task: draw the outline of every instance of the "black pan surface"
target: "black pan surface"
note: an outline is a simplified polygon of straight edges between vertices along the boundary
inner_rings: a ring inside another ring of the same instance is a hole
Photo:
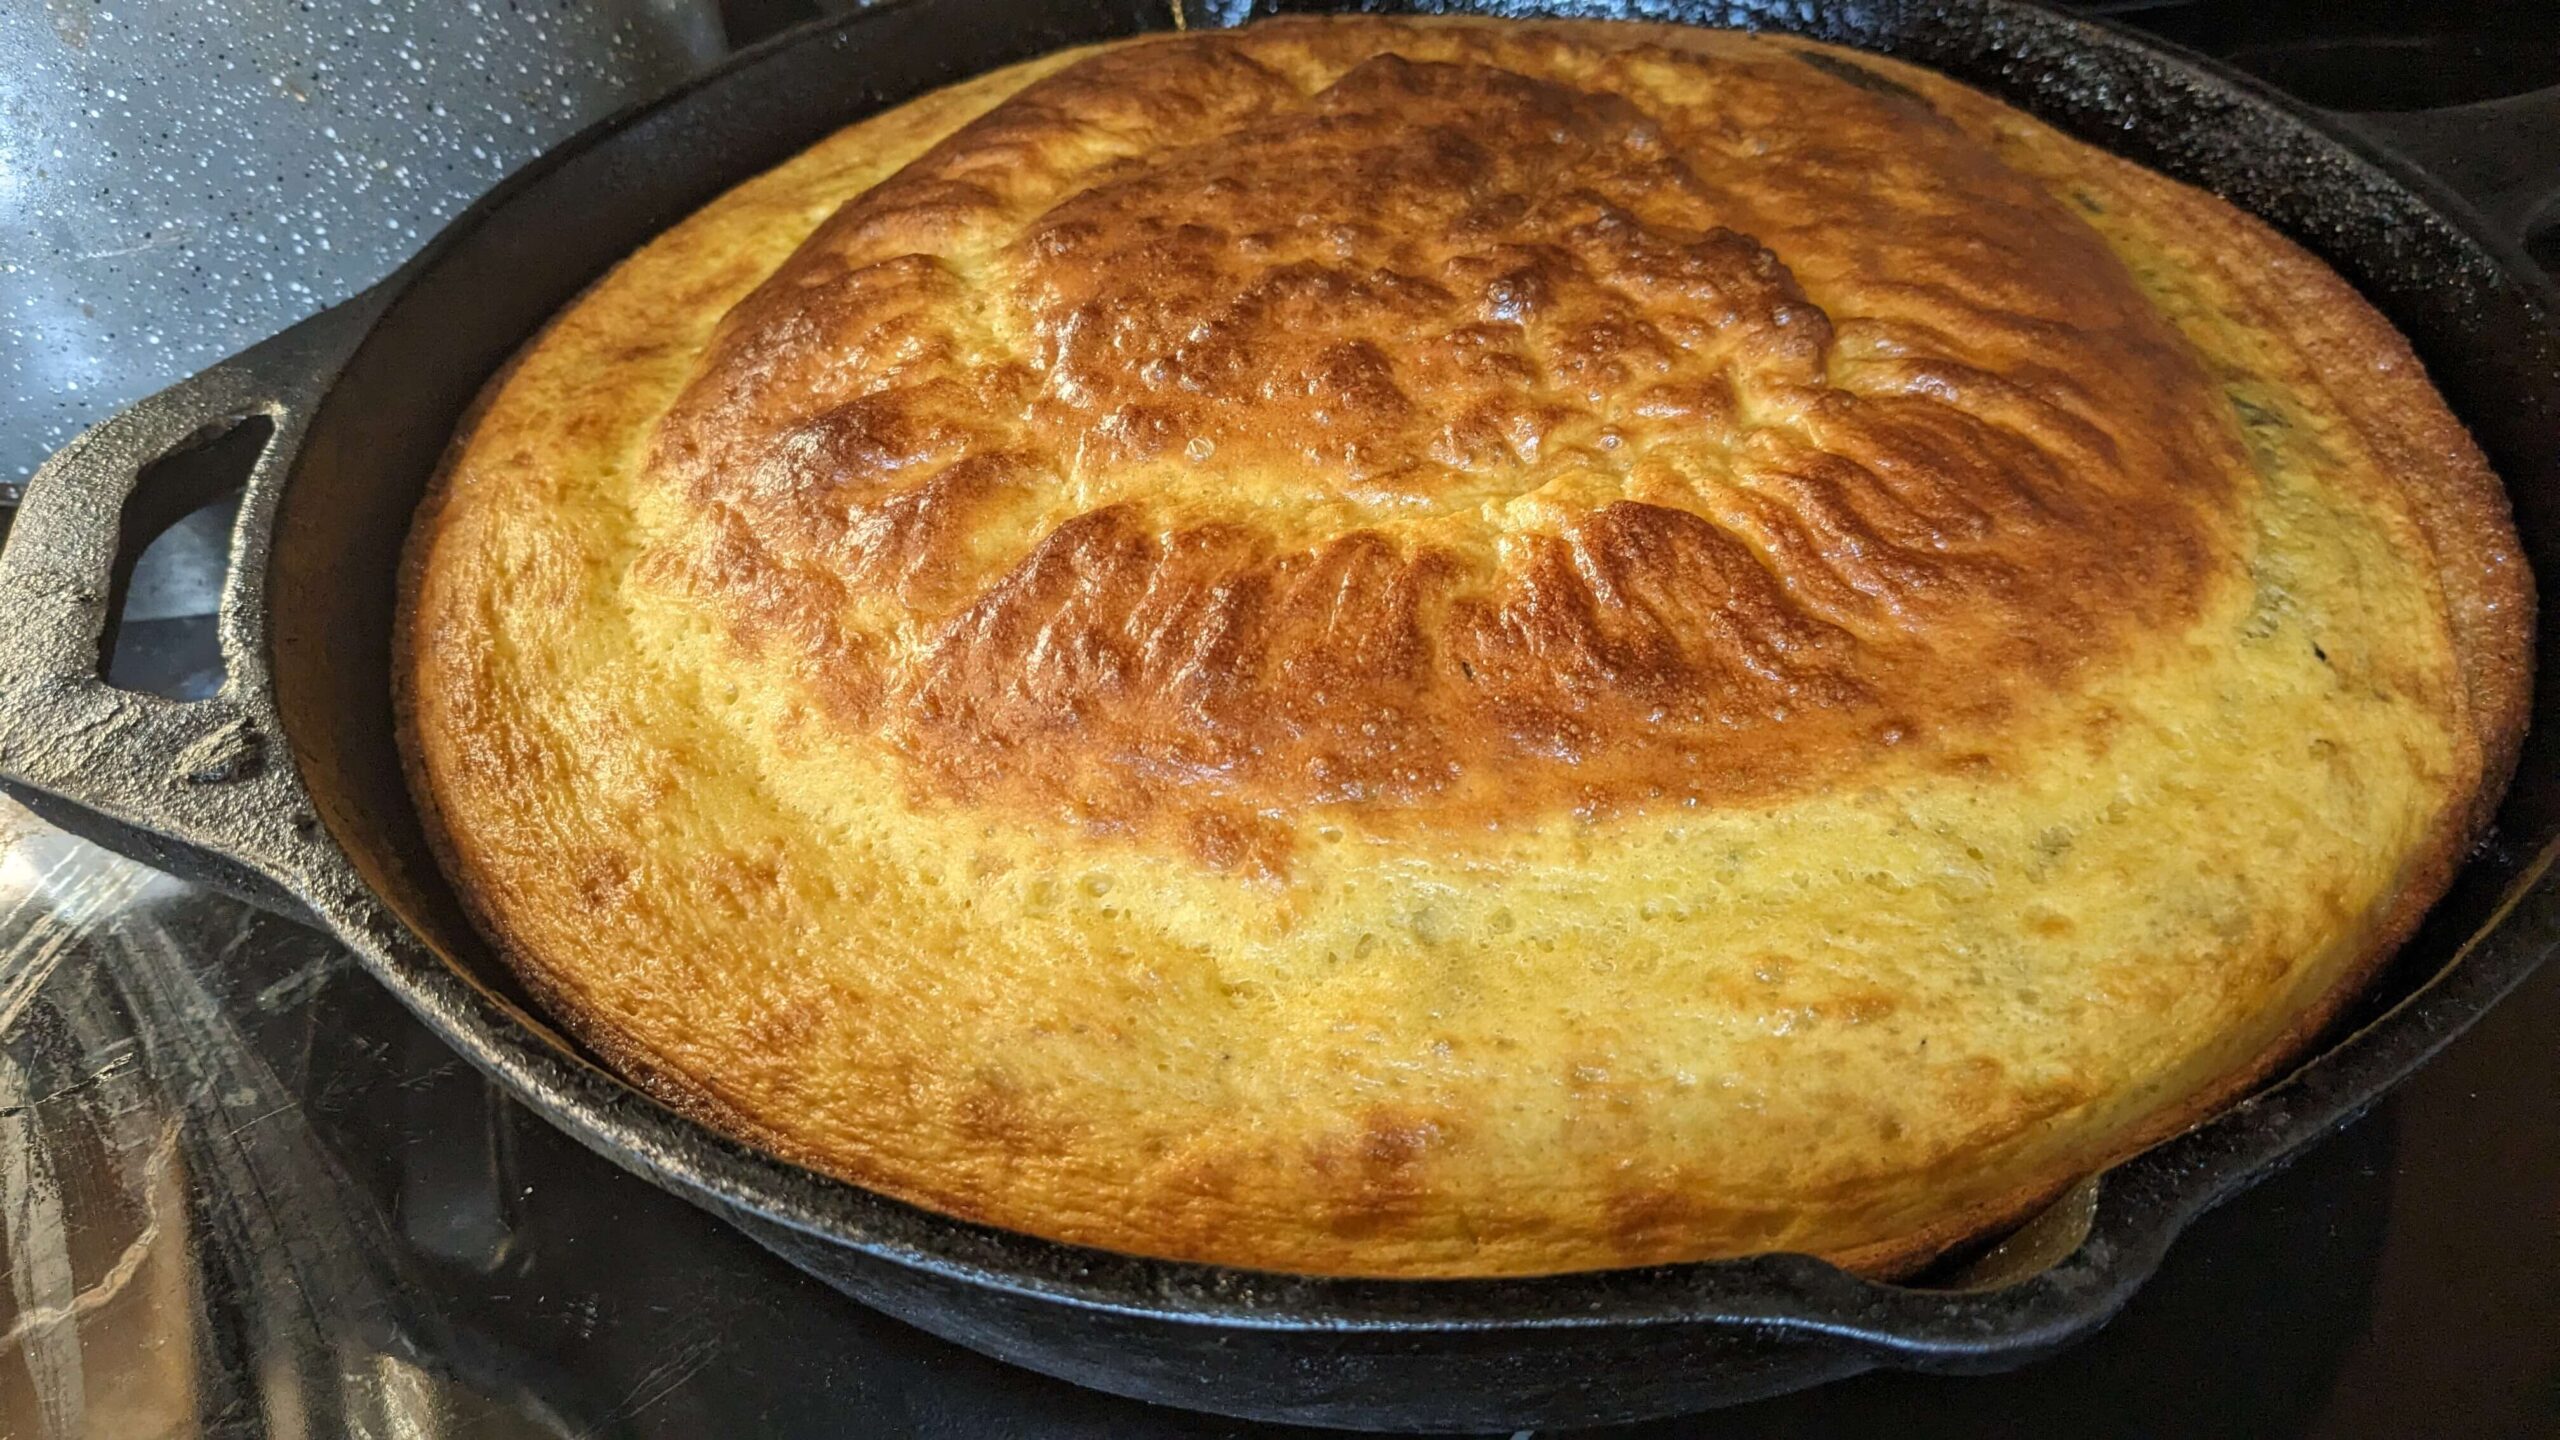
[[[1114,1256],[952,1221],[777,1162],[671,1114],[609,1075],[546,1027],[466,923],[426,850],[393,748],[387,677],[395,563],[413,506],[479,384],[554,310],[616,259],[722,190],[863,114],[1019,57],[1173,22],[1145,0],[907,0],[752,49],[693,85],[569,142],[499,188],[383,286],[142,404],[79,439],[37,476],[0,565],[0,784],[66,829],[284,909],[339,936],[430,1028],[558,1125],[632,1170],[728,1216],[757,1240],[859,1299],[985,1352],[1118,1393],[1253,1417],[1381,1428],[1494,1429],[1639,1419],[1771,1394],[1882,1364],[1953,1372],[2006,1369],[2085,1336],[2115,1312],[2193,1216],[2292,1159],[2424,1060],[2526,975],[2560,937],[2560,887],[2545,880],[2560,830],[2549,682],[2539,688],[2522,771],[2490,837],[2387,975],[2301,1069],[2202,1126],[2090,1182],[2000,1248],[1905,1285],[1873,1284],[1801,1255],[1517,1281],[1390,1282],[1307,1279]],[[1801,33],[1936,66],[2118,152],[2226,195],[2329,259],[2403,329],[2508,483],[2535,568],[2560,576],[2560,305],[2522,256],[2433,180],[2356,133],[2232,74],[2113,29],[2004,0],[1759,0],[1755,3],[1567,3],[1360,7],[1675,20]],[[215,698],[186,704],[109,688],[97,676],[121,555],[199,492],[209,455],[259,449],[242,506],[220,624],[229,680]],[[1343,6],[1212,0],[1193,25]]]

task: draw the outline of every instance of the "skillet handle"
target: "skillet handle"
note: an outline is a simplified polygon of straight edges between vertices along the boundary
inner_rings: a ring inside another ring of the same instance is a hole
[[[263,579],[241,564],[244,538],[273,523],[276,496],[314,408],[370,323],[375,302],[362,294],[120,412],[75,438],[29,480],[0,553],[0,788],[52,823],[109,848],[303,919],[308,911],[287,893],[316,822],[277,728],[266,662],[244,617],[243,595],[263,593]],[[127,518],[205,498],[159,493],[181,485],[155,463],[214,441],[245,423],[272,426],[247,478],[216,621],[226,679],[214,696],[185,702],[111,686],[101,678],[121,551],[136,543]]]
[[[2498,238],[2523,249],[2536,229],[2560,223],[2560,85],[2518,95],[2469,104],[2405,112],[2331,112],[2333,118],[2392,153],[2411,162],[2470,204]]]

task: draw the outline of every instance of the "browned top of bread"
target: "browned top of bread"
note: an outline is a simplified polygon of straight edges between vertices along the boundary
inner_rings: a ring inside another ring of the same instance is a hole
[[[1268,812],[1357,800],[1379,817],[1775,797],[1821,783],[1924,724],[1986,721],[2094,653],[2188,615],[2244,466],[2239,439],[2200,361],[2068,205],[1928,108],[1797,62],[1754,67],[1538,28],[1409,31],[1383,52],[1377,26],[1304,24],[1111,51],[1038,82],[839,210],[730,315],[655,439],[654,466],[703,518],[663,577],[720,611],[749,643],[788,649],[844,727],[883,732],[939,791],[1153,830],[1215,864],[1284,871],[1289,838]]]
[[[412,541],[399,706],[417,789],[458,890],[557,1015],[626,1072],[695,1115],[813,1166],[949,1212],[1088,1244],[1263,1267],[1388,1275],[1527,1273],[1797,1248],[1888,1270],[1984,1228],[2206,1112],[2297,1047],[2431,903],[2502,784],[2522,728],[2531,594],[2497,484],[2391,328],[2319,263],[2220,201],[2125,164],[1929,72],[1815,46],[1669,27],[1355,19],[1139,39],[1007,70],[857,125],[705,209],[600,281],[494,383]]]

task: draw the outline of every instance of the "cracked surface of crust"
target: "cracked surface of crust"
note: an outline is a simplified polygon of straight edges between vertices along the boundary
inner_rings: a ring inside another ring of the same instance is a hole
[[[1792,1248],[1897,1269],[2185,1123],[2277,1063],[2417,921],[2500,788],[2521,733],[2531,592],[2496,484],[2395,333],[2326,268],[2224,204],[2106,156],[1926,71],[1811,45],[1653,26],[1356,20],[1140,40],[1022,65],[865,121],[715,203],[600,281],[496,382],[413,539],[403,614],[402,737],[441,852],[472,909],[570,1028],[667,1099],[797,1160],[951,1213],[1110,1248],[1283,1269],[1391,1275],[1534,1273]]]
[[[1432,825],[1554,808],[1766,798],[1831,778],[1879,738],[1986,722],[2090,653],[2185,614],[2226,520],[2241,449],[2201,364],[2067,205],[1928,110],[1797,64],[1739,67],[1659,49],[1578,46],[1547,30],[1405,29],[1391,52],[1358,27],[1283,28],[1106,53],[1038,83],[839,210],[729,315],[657,434],[650,472],[694,517],[642,562],[830,703],[836,724],[885,735],[933,792],[1155,833],[1215,864],[1284,873],[1292,843],[1277,814],[1347,802]]]

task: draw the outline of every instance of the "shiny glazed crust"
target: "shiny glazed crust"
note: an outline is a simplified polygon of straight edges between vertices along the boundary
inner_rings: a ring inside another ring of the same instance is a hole
[[[2323,266],[2247,217],[1922,70],[1802,43],[1655,26],[1333,19],[1130,42],[1022,65],[863,122],[705,209],[601,280],[494,382],[417,524],[404,586],[401,737],[430,830],[465,901],[564,1025],[670,1104],[800,1162],[953,1214],[1085,1244],[1264,1268],[1380,1275],[1530,1274],[1796,1248],[1875,1272],[1905,1268],[2204,1115],[2297,1049],[2418,921],[2501,789],[2523,729],[2532,596],[2496,482],[2391,328]]]

